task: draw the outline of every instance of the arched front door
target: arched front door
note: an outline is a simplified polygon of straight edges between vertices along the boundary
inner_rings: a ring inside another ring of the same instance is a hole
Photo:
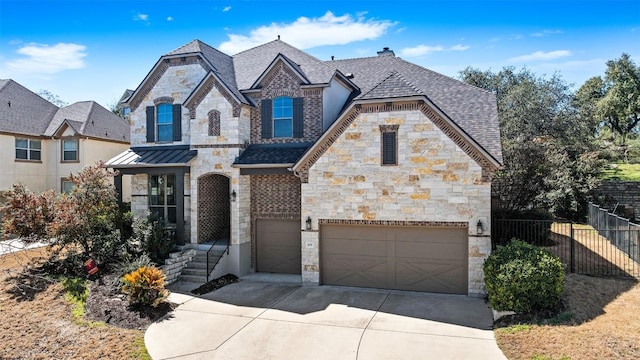
[[[198,177],[198,243],[205,243],[212,242],[219,239],[229,239],[230,231],[230,199],[229,195],[230,189],[230,181],[228,177],[218,174],[209,174]]]

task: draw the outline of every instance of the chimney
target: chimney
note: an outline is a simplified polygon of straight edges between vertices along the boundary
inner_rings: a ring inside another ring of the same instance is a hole
[[[395,53],[388,47],[384,47],[382,51],[379,51],[377,52],[378,56],[394,56],[395,58]]]

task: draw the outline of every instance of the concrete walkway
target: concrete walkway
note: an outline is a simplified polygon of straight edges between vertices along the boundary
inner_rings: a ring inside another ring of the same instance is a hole
[[[249,278],[197,298],[177,291],[195,288],[198,284],[175,284],[169,300],[181,305],[166,318],[150,326],[145,334],[145,344],[152,359],[366,359],[506,359],[496,344],[492,329],[492,314],[484,300],[459,296],[325,286],[313,287],[300,286],[299,283],[256,281],[257,277]]]

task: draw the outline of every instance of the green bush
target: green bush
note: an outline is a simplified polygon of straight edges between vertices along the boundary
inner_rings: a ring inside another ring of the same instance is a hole
[[[174,249],[175,243],[168,230],[166,220],[162,219],[156,219],[151,216],[144,218],[138,218],[134,219],[132,226],[133,235],[130,242],[131,253],[140,255],[146,253],[155,264],[162,265],[168,257],[170,252]]]
[[[514,238],[507,246],[498,246],[486,260],[483,267],[485,276],[485,282],[491,307],[496,310],[501,311],[508,310],[520,313],[529,313],[540,310],[553,309],[559,305],[564,288],[564,270],[560,259],[540,248]]]
[[[139,305],[156,307],[167,298],[168,292],[165,288],[165,275],[161,270],[153,266],[149,267],[144,266],[126,275],[121,280],[123,284],[122,292],[128,295],[130,305]]]

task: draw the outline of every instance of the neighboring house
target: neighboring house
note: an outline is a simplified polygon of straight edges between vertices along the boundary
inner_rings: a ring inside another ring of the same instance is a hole
[[[14,183],[23,182],[30,191],[39,192],[51,189],[60,192],[69,192],[74,185],[67,178],[72,173],[76,173],[86,166],[92,165],[101,160],[106,161],[129,147],[129,123],[93,101],[82,101],[60,108],[12,80],[0,80],[0,150],[0,167],[0,191],[9,190]],[[126,186],[122,189],[126,200],[130,199],[130,186]]]
[[[132,148],[109,161],[108,165],[133,176],[132,210],[143,216],[148,210],[175,224],[178,243],[193,246],[228,238],[231,245],[223,270],[239,275],[254,272],[300,273],[304,284],[329,284],[449,293],[483,294],[482,262],[490,252],[490,178],[502,160],[495,95],[397,58],[388,47],[369,58],[322,61],[278,39],[229,57],[197,39],[161,57],[124,105],[130,108]]]

